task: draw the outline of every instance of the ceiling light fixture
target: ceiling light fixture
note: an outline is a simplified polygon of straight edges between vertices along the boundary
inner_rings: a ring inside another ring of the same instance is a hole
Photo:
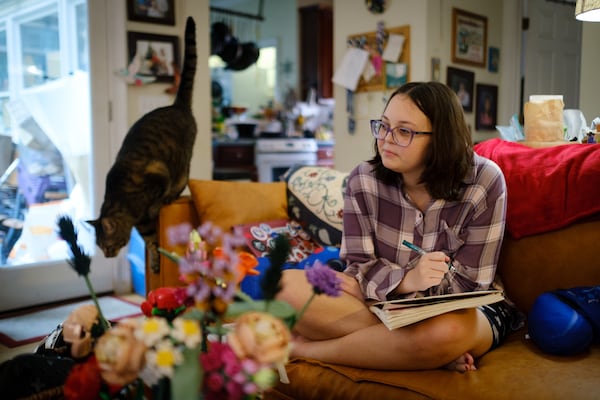
[[[575,11],[575,15],[576,19],[581,21],[596,22],[600,22],[600,0],[577,0]]]

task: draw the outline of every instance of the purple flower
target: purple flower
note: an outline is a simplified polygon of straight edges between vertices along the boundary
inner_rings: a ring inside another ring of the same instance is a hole
[[[192,230],[192,226],[188,223],[183,223],[178,225],[173,226],[169,226],[166,231],[168,239],[168,244],[174,245],[187,244],[189,240],[189,235]]]
[[[314,294],[325,294],[329,296],[336,297],[340,295],[341,291],[341,280],[336,276],[336,272],[328,266],[317,261],[312,266],[305,269],[306,277],[308,281],[313,287]]]

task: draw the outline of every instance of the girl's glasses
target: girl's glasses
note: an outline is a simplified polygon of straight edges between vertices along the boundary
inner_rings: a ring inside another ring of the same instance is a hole
[[[432,134],[432,132],[422,132],[416,131],[406,128],[399,127],[391,128],[386,124],[380,120],[371,120],[370,123],[372,135],[377,139],[384,140],[390,132],[393,140],[397,145],[405,147],[409,145],[412,141],[414,136],[418,134]]]

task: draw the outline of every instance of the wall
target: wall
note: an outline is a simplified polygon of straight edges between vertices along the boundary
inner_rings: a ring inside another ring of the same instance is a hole
[[[446,66],[451,65],[475,72],[475,82],[500,85],[501,77],[500,73],[489,73],[487,69],[451,64],[451,22],[452,8],[456,7],[488,17],[488,36],[487,45],[501,48],[501,58],[506,54],[502,48],[502,26],[503,2],[483,2],[476,0],[431,0],[418,2],[407,0],[398,0],[388,3],[388,9],[381,15],[374,15],[368,12],[363,1],[334,1],[334,70],[346,51],[346,38],[353,34],[374,31],[378,22],[383,21],[386,27],[391,28],[404,25],[411,25],[411,54],[410,77],[411,81],[431,81],[431,57],[440,57],[440,81],[446,82]],[[356,122],[356,128],[353,134],[348,133],[348,115],[346,111],[346,90],[336,85],[334,91],[336,106],[334,117],[334,128],[336,141],[335,166],[342,170],[349,170],[359,162],[372,156],[373,141],[368,129],[368,121],[381,115],[385,102],[391,91],[356,93],[354,106]],[[474,132],[474,140],[483,140],[495,136],[496,132]],[[466,113],[467,122],[474,128],[474,113]],[[499,109],[498,118],[501,122],[501,114]]]
[[[589,125],[593,119],[600,116],[600,80],[598,73],[600,62],[600,47],[598,44],[600,37],[600,22],[583,22],[581,63],[580,100],[580,108],[585,116]]]
[[[126,21],[126,31],[134,31],[165,35],[176,35],[180,38],[181,56],[183,58],[183,36],[187,15],[194,17],[196,24],[196,35],[198,59],[194,85],[193,101],[193,112],[198,125],[198,132],[194,148],[194,154],[191,167],[191,176],[200,179],[211,179],[212,173],[211,131],[210,106],[210,74],[208,66],[208,57],[210,53],[209,34],[209,0],[177,0],[175,5],[176,19],[176,25],[172,26]],[[126,107],[127,111],[126,119],[128,128],[147,111],[152,108],[172,103],[174,97],[163,92],[172,84],[155,83],[139,87],[129,85],[126,90],[127,103]]]

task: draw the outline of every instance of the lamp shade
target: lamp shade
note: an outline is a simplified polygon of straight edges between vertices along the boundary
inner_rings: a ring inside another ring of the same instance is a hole
[[[575,16],[577,20],[586,21],[592,21],[600,22],[600,0],[577,0],[575,10]]]

